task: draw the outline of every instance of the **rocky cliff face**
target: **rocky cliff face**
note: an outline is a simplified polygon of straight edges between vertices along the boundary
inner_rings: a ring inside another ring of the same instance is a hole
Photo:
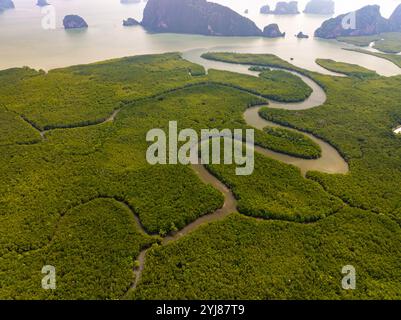
[[[274,11],[270,12],[273,14],[281,15],[290,14],[298,14],[300,13],[298,9],[298,2],[296,1],[293,1],[289,2],[278,2]]]
[[[330,19],[324,22],[320,28],[315,31],[315,36],[320,38],[333,39],[342,36],[354,36],[373,35],[389,31],[389,24],[388,20],[382,17],[380,11],[380,7],[377,5],[369,5],[358,10],[354,13],[341,15],[335,18]]]
[[[389,22],[391,31],[401,31],[401,3],[395,10],[389,19]]]
[[[285,37],[285,31],[283,34],[280,30],[278,25],[276,24],[271,24],[267,26],[266,26],[263,31],[263,36],[265,37],[272,38]]]
[[[7,10],[7,9],[11,9],[15,8],[14,4],[12,0],[0,0],[0,12]]]
[[[63,20],[63,24],[65,29],[71,29],[88,28],[88,24],[86,22],[83,18],[77,15],[66,15]]]
[[[307,3],[304,13],[313,14],[334,14],[335,10],[335,4],[333,0],[311,0],[311,1]]]
[[[154,32],[160,32],[183,33],[222,36],[261,36],[262,32],[252,21],[247,18],[240,15],[227,7],[204,0],[149,0],[145,8],[142,24],[147,30]]]

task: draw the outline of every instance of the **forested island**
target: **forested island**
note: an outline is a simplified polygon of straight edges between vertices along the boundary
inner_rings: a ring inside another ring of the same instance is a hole
[[[281,32],[278,25],[276,24],[271,24],[267,26],[266,26],[263,31],[263,35],[266,37],[271,38],[285,37],[286,33],[285,32]]]
[[[240,15],[229,8],[221,5],[203,0],[149,0],[145,8],[143,17],[142,24],[147,30],[154,32],[160,32],[183,33],[222,36],[261,36],[262,32],[256,25],[256,24],[247,18]]]
[[[64,17],[63,21],[63,25],[65,29],[84,29],[88,28],[88,25],[86,21],[81,17],[77,15],[68,15]]]

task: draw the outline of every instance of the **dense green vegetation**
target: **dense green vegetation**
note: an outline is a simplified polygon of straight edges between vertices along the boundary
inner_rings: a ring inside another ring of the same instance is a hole
[[[337,40],[351,44],[363,47],[369,46],[374,41],[374,48],[380,51],[387,53],[397,53],[401,52],[401,32],[390,32],[388,33],[383,33],[378,35],[368,36],[363,36],[341,37],[337,38]]]
[[[27,123],[17,114],[11,112],[4,109],[0,111],[0,145],[11,144],[30,144],[38,142],[41,140],[39,133],[35,130]]]
[[[349,49],[349,51],[353,51],[374,56],[384,59],[388,60],[396,65],[401,68],[401,55],[391,54],[387,54],[374,52],[366,50],[360,49]]]
[[[130,292],[130,297],[137,299],[304,299],[400,299],[401,286],[399,280],[401,276],[400,262],[401,228],[389,218],[355,209],[347,208],[336,214],[312,224],[301,224],[276,221],[262,221],[235,214],[222,221],[204,226],[176,242],[162,247],[156,245],[148,254],[144,273],[138,289]],[[341,289],[342,267],[350,264],[355,267],[357,274],[357,290],[347,290]]]
[[[339,62],[329,59],[317,59],[316,62],[317,64],[330,71],[344,74],[348,76],[362,79],[375,78],[379,75],[374,71],[365,68],[358,65]]]
[[[103,199],[99,198],[76,207],[65,213],[60,219],[49,243],[38,249],[21,253],[11,252],[2,256],[0,268],[1,297],[9,299],[43,298],[54,299],[115,299],[121,297],[130,286],[133,278],[133,257],[137,256],[143,247],[148,246],[157,241],[139,230],[133,215],[127,206],[112,199]],[[41,270],[43,265],[49,265],[56,266],[57,290],[44,291],[40,286],[42,277]]]
[[[399,167],[401,159],[400,147],[401,139],[393,134],[392,129],[401,122],[401,111],[399,107],[401,76],[388,78],[380,77],[376,79],[356,80],[348,78],[332,77],[314,74],[315,79],[323,85],[328,94],[328,99],[324,106],[304,111],[264,110],[262,116],[270,120],[312,132],[330,142],[339,149],[350,164],[351,172],[347,175],[327,175],[316,172],[310,172],[308,176],[313,179],[320,182],[330,193],[338,196],[347,203],[353,206],[388,215],[399,215],[401,192],[399,185],[401,178]]]
[[[189,165],[149,165],[145,158],[147,146],[146,133],[153,128],[168,129],[168,121],[177,121],[179,129],[192,128],[242,129],[249,128],[242,116],[247,107],[266,104],[268,98],[284,101],[299,101],[310,95],[310,90],[298,77],[278,71],[263,70],[259,78],[214,70],[206,75],[201,67],[185,61],[176,52],[170,54],[132,57],[55,70],[46,73],[25,68],[0,71],[0,180],[0,298],[114,299],[123,297],[134,280],[133,268],[140,250],[160,241],[159,237],[183,227],[201,216],[214,211],[223,205],[223,195],[211,186],[203,184]],[[400,187],[401,139],[390,130],[400,123],[401,77],[331,77],[300,69],[272,55],[243,55],[224,53],[209,57],[232,62],[294,69],[316,80],[327,91],[328,101],[321,107],[303,111],[288,111],[265,108],[261,114],[268,119],[314,133],[337,147],[350,164],[351,172],[346,175],[331,175],[310,171],[305,180],[298,169],[257,154],[254,175],[236,177],[233,166],[211,165],[208,169],[233,190],[240,211],[221,221],[206,225],[177,241],[164,246],[154,244],[147,254],[144,273],[137,289],[129,292],[129,298],[256,298],[400,298],[400,252],[401,192]],[[288,130],[266,128],[255,132],[256,142],[273,150],[308,158],[316,158],[321,150],[310,139]],[[341,290],[341,267],[348,264],[355,265],[358,276],[358,291]],[[41,268],[46,264],[55,265],[57,272],[57,290],[50,292],[41,289]],[[114,111],[119,110],[114,120],[99,124]],[[59,128],[49,131],[43,139],[37,130]],[[341,65],[342,69],[355,70],[355,66]]]
[[[262,67],[272,67],[293,70],[298,69],[288,62],[272,54],[241,54],[226,52],[210,52],[208,53],[202,54],[202,57],[206,59],[218,61],[225,62],[240,64],[244,64],[253,66]]]
[[[12,83],[0,88],[2,103],[6,105],[8,109],[14,111],[30,120],[37,128],[44,129],[80,126],[92,123],[99,123],[106,119],[113,110],[120,108],[123,104],[135,99],[144,98],[198,81],[196,77],[192,77],[189,72],[201,75],[203,68],[182,60],[177,52],[165,55],[141,57],[133,57],[62,69],[52,70],[48,73],[34,71],[27,68],[13,72],[9,70],[0,75],[0,81]]]
[[[137,215],[146,232],[163,235],[183,227],[200,216],[212,212],[223,205],[223,196],[216,189],[202,183],[189,166],[150,166],[145,159],[148,144],[145,139],[147,131],[154,128],[167,129],[169,119],[178,121],[180,129],[190,127],[198,130],[211,127],[221,128],[248,128],[241,116],[248,106],[267,102],[259,96],[267,92],[269,85],[282,100],[292,100],[298,89],[280,89],[283,81],[302,82],[294,79],[260,79],[252,77],[244,79],[241,75],[216,71],[207,76],[202,73],[203,69],[182,60],[178,54],[136,57],[50,71],[46,74],[26,68],[0,71],[2,138],[1,142],[0,229],[0,269],[2,282],[0,293],[1,298],[32,298],[47,295],[40,287],[41,269],[45,263],[54,263],[60,271],[58,281],[59,290],[48,297],[59,298],[119,298],[133,280],[132,266],[141,246],[156,241],[138,233],[132,222],[133,214]],[[307,156],[310,150],[297,146],[298,141],[285,136],[259,131],[258,136],[264,144],[285,152],[295,150]],[[131,216],[130,220],[121,221],[112,229],[105,216],[122,214]],[[108,117],[115,108],[121,109],[113,121],[90,126]],[[46,128],[61,128],[47,132],[45,138],[41,138],[38,131]],[[122,201],[131,207],[131,212],[110,198]],[[105,241],[96,249],[92,249],[99,236]],[[217,79],[227,81],[224,85],[216,84]],[[75,264],[79,265],[75,274],[72,269]],[[258,96],[248,93],[251,88]],[[77,287],[77,280],[83,283]],[[90,238],[82,238],[81,233]]]
[[[271,69],[267,67],[255,66],[250,66],[248,69],[251,71],[260,72],[267,71]]]
[[[311,93],[311,88],[308,86],[296,76],[284,71],[279,70],[265,71],[262,72],[259,77],[241,74],[235,74],[233,77],[233,73],[214,70],[209,70],[208,74],[211,81],[221,84],[227,85],[248,91],[251,93],[261,95],[266,98],[272,99],[277,101],[290,102],[297,102],[305,100]],[[288,95],[289,87],[291,91],[291,95]]]
[[[372,42],[376,42],[380,40],[381,39],[380,35],[371,35],[369,36],[353,36],[341,37],[337,37],[337,40],[343,42],[357,46],[364,47],[365,47],[369,46]]]
[[[255,158],[255,169],[253,174],[248,176],[237,176],[235,173],[235,166],[221,165],[212,165],[208,166],[209,170],[221,181],[231,189],[238,200],[238,208],[239,212],[256,217],[303,222],[315,221],[325,217],[336,212],[343,206],[342,202],[326,193],[318,184],[310,180],[306,180],[302,177],[299,169],[267,158],[256,153]]]
[[[145,123],[153,123],[167,131],[168,127],[164,119],[179,119],[179,125],[181,129],[192,128],[199,131],[205,127],[205,119],[207,119],[207,127],[211,126],[218,129],[245,129],[249,128],[243,119],[243,113],[247,107],[267,103],[265,100],[245,93],[229,87],[211,84],[196,86],[183,89],[178,92],[167,93],[162,96],[139,102],[140,108],[126,109],[121,114],[131,112],[138,129],[141,118]],[[255,139],[258,144],[269,149],[305,158],[317,158],[320,154],[320,147],[308,138],[287,130],[267,129],[263,131],[255,131]],[[238,81],[237,76],[241,79],[242,75],[237,75],[232,73],[212,70],[209,73],[214,82],[217,77],[221,79],[231,77],[231,82]],[[126,123],[129,128],[131,123]],[[150,129],[149,126],[143,133]],[[142,111],[147,110],[146,115]],[[245,82],[243,86],[249,85]],[[253,81],[253,77],[248,77]],[[294,92],[293,88],[289,89]]]
[[[321,155],[321,150],[320,146],[304,135],[290,130],[288,129],[267,127],[263,130],[270,135],[263,135],[257,136],[260,140],[257,140],[258,145],[272,150],[276,150],[283,153],[301,158],[310,159],[318,159]],[[272,137],[275,137],[277,142],[274,143],[281,147],[272,147],[273,143],[268,143],[275,138]],[[265,107],[260,110],[268,109],[268,107]]]
[[[316,298],[320,299],[331,298],[378,298],[391,299],[400,298],[398,262],[400,258],[397,249],[400,244],[401,198],[399,165],[401,161],[401,139],[393,134],[391,129],[401,121],[401,111],[399,107],[401,77],[366,79],[332,77],[304,71],[326,89],[328,99],[324,106],[304,111],[288,111],[265,108],[262,114],[268,119],[312,132],[336,146],[349,162],[351,171],[348,175],[329,175],[310,171],[308,178],[319,182],[329,194],[337,196],[350,205],[342,209],[339,201],[332,197],[333,203],[327,202],[327,208],[338,207],[340,211],[312,224],[301,224],[273,221],[262,221],[235,215],[223,221],[206,226],[176,242],[163,247],[156,247],[148,253],[146,269],[138,291],[130,293],[132,298],[243,298],[265,299],[270,298]],[[257,156],[257,175],[240,179],[232,175],[229,168],[218,166],[210,167],[220,178],[232,187],[239,202],[239,209],[250,215],[262,216],[280,203],[279,199],[288,197],[297,204],[295,208],[308,208],[293,197],[292,192],[309,190],[304,185],[283,195],[279,192],[268,195],[264,193],[277,177],[282,185],[291,177],[291,186],[296,184],[298,172],[294,170],[293,174],[283,175],[290,170],[288,166],[275,170],[267,169],[267,163],[276,163]],[[355,266],[358,273],[358,289],[354,291],[341,290],[341,267],[348,264]],[[256,57],[230,56],[233,61],[258,62]],[[290,219],[295,216],[281,207],[278,212],[287,212],[287,216],[278,218]],[[308,196],[298,193],[300,201],[307,201]],[[255,204],[250,213],[244,209]],[[291,208],[290,201],[284,205],[286,209]],[[242,179],[252,180],[244,184]],[[268,198],[258,197],[258,193]]]

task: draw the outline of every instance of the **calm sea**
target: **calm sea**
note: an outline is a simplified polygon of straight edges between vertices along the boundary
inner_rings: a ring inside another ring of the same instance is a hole
[[[315,58],[330,58],[341,61],[359,64],[385,75],[392,75],[400,73],[399,69],[389,62],[373,57],[342,50],[346,45],[333,41],[328,41],[311,38],[300,40],[293,36],[300,31],[312,35],[314,31],[329,16],[317,16],[301,14],[294,16],[276,16],[259,14],[260,7],[267,3],[274,7],[275,1],[251,0],[216,0],[215,2],[227,5],[242,14],[247,8],[249,12],[246,16],[253,20],[261,28],[271,23],[278,23],[282,31],[287,32],[287,38],[280,39],[219,37],[167,34],[149,34],[140,27],[122,27],[122,20],[131,17],[141,20],[145,3],[122,5],[119,0],[48,0],[55,8],[57,27],[53,30],[42,29],[42,20],[44,16],[40,8],[36,6],[36,0],[13,0],[17,8],[0,14],[0,69],[22,66],[27,66],[49,70],[58,67],[92,62],[116,57],[173,51],[193,51],[195,55],[203,50],[226,50],[242,52],[273,53],[287,60],[293,59],[294,64],[308,69],[326,72],[314,63]],[[367,4],[380,3],[383,15],[388,16],[401,1],[389,0],[351,0],[353,1],[337,0],[337,13],[343,13]],[[79,14],[88,22],[89,28],[84,31],[65,31],[62,27],[62,19],[67,14]],[[300,0],[300,10],[304,9],[307,0]]]

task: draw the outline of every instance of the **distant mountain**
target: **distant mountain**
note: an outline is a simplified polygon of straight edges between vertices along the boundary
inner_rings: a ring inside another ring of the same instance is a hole
[[[375,35],[383,32],[387,32],[391,30],[388,20],[382,17],[380,11],[380,7],[377,5],[369,5],[358,10],[353,14],[344,14],[326,21],[322,25],[322,26],[315,31],[315,36],[317,37],[329,39],[334,39],[341,36],[354,36]],[[351,24],[355,21],[355,25]]]
[[[263,14],[267,14],[271,13],[271,10],[269,5],[265,5],[260,8],[260,13]]]
[[[63,21],[63,25],[65,29],[73,29],[88,28],[88,25],[85,20],[81,17],[77,15],[68,15],[64,17]]]
[[[304,13],[313,14],[334,14],[335,10],[335,2],[332,0],[311,0],[311,1],[307,3]]]
[[[270,12],[272,14],[280,15],[293,14],[298,14],[300,13],[298,9],[298,2],[296,1],[292,1],[288,2],[278,2],[276,5],[276,6],[275,10]]]
[[[142,24],[146,29],[152,32],[199,34],[203,35],[226,36],[262,36],[262,31],[257,27],[255,23],[239,14],[227,7],[204,0],[149,0],[145,8],[143,17]]]
[[[280,1],[282,2],[277,2],[275,10],[271,10],[269,5],[265,5],[261,7],[260,12],[262,14],[272,14],[281,15],[294,14],[298,14],[300,13],[298,9],[298,2],[296,1],[292,1],[288,2]]]
[[[40,7],[44,7],[49,5],[49,3],[45,0],[37,0],[37,4],[36,5]]]
[[[15,6],[12,0],[0,0],[0,12],[4,11],[8,9],[12,9],[16,7]]]
[[[125,20],[123,20],[123,26],[137,26],[141,24],[136,20],[133,18],[129,18]]]
[[[308,39],[309,37],[309,35],[304,34],[302,31],[297,34],[295,36],[300,39]]]
[[[390,25],[391,31],[401,31],[401,3],[395,10],[389,19],[389,23]]]
[[[120,0],[120,3],[123,4],[128,4],[139,3],[142,1],[140,0]]]
[[[285,32],[283,33],[281,32],[278,25],[276,24],[271,24],[267,26],[266,26],[263,31],[263,35],[266,37],[271,38],[285,37],[286,33]]]

